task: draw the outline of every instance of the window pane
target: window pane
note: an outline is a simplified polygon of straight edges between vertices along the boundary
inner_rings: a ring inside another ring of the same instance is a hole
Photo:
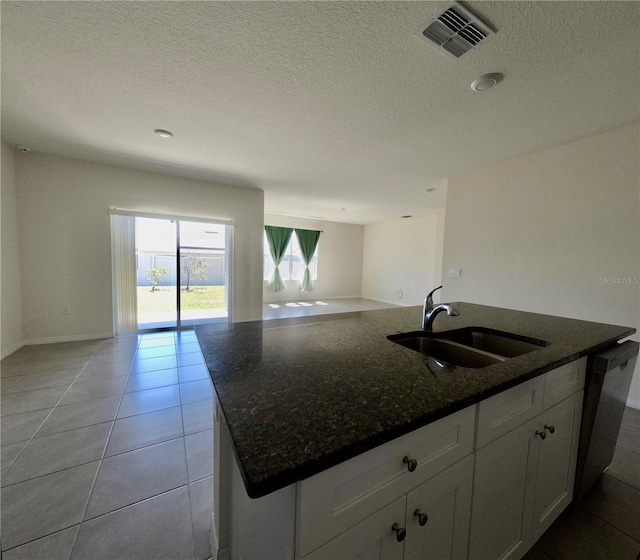
[[[302,280],[304,272],[304,263],[301,256],[298,242],[295,233],[293,233],[289,244],[279,267],[280,273],[283,280],[294,280],[298,281]],[[266,235],[266,232],[263,237],[264,241],[264,257],[263,280],[269,281],[275,268],[271,256]],[[313,280],[317,280],[317,255],[318,251],[317,249],[309,266],[311,276]]]
[[[271,255],[266,235],[266,232],[263,237],[264,241],[264,259],[263,278],[266,282],[270,280],[275,268]],[[289,262],[290,244],[279,266],[280,273],[282,280],[290,280]]]
[[[270,254],[264,254],[264,280],[269,281],[272,275],[275,268],[273,261]]]

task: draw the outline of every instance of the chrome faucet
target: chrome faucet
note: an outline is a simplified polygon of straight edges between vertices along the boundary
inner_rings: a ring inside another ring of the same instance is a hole
[[[449,304],[440,304],[434,307],[433,302],[433,297],[434,292],[444,287],[441,285],[430,292],[425,299],[423,308],[422,329],[431,331],[434,319],[441,312],[446,311],[448,316],[458,316],[459,312],[456,308]]]

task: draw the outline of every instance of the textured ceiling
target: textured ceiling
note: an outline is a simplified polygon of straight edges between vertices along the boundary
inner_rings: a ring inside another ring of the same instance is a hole
[[[217,181],[265,190],[265,211],[355,223],[367,223],[423,213],[445,203],[446,176],[611,128],[639,118],[640,3],[636,2],[467,2],[499,32],[459,60],[448,58],[414,36],[447,3],[443,2],[50,2],[2,1],[2,135],[10,144],[30,146],[33,150]],[[475,93],[468,86],[480,73],[503,72],[506,80],[489,92]],[[174,139],[165,141],[151,133],[156,127],[174,131]]]

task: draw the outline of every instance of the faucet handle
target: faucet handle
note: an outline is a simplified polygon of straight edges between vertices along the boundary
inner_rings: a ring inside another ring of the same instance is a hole
[[[443,287],[442,285],[432,290],[427,296],[425,300],[425,306],[427,310],[431,310],[433,307],[433,297],[432,297],[435,292]]]

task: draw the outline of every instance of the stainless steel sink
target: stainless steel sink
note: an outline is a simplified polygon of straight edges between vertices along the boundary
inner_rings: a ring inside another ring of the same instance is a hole
[[[548,345],[547,341],[527,338],[515,334],[478,327],[470,327],[451,331],[436,333],[425,331],[419,331],[388,336],[389,340],[410,349],[448,364],[467,368],[478,369],[536,350]]]
[[[446,363],[452,365],[475,369],[485,367],[505,360],[505,358],[482,351],[473,349],[454,342],[438,338],[434,338],[420,332],[418,333],[410,333],[388,336],[389,340],[435,359]]]
[[[487,329],[473,327],[458,330],[439,333],[444,339],[458,343],[468,347],[480,350],[508,358],[516,357],[544,347],[549,344],[545,341],[537,339],[532,339],[509,333]]]

